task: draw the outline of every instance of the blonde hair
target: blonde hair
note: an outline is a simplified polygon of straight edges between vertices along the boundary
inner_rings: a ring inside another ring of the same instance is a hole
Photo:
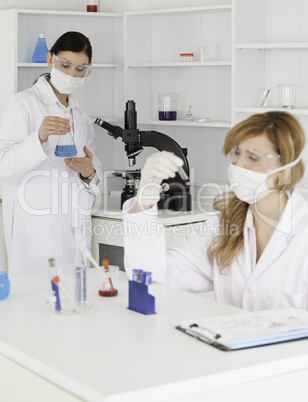
[[[302,128],[298,121],[289,113],[278,111],[272,111],[262,114],[254,115],[239,123],[230,130],[226,136],[223,151],[225,156],[236,145],[249,138],[265,134],[275,147],[276,151],[281,157],[281,165],[285,165],[292,162],[300,156],[305,144],[305,136]],[[235,260],[243,245],[244,241],[243,231],[247,212],[249,204],[238,199],[233,192],[229,192],[217,197],[214,202],[214,208],[221,212],[220,223],[222,229],[220,234],[214,238],[207,252],[208,258],[212,264],[215,258],[220,267],[221,271],[228,266]],[[279,173],[279,180],[274,189],[281,191],[292,190],[296,184],[300,181],[304,173],[304,164],[302,160],[293,167]],[[237,230],[230,230],[230,228],[237,228]]]

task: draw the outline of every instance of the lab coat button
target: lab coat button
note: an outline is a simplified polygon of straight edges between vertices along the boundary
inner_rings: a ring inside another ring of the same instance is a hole
[[[250,289],[249,287],[247,290],[248,293],[251,293],[252,291],[251,287]]]

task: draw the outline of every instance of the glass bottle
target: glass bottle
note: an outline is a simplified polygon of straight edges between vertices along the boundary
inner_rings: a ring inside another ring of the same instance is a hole
[[[55,155],[59,157],[73,157],[77,155],[77,150],[71,132],[67,133],[69,134],[61,135],[59,137],[58,142],[55,149]]]
[[[98,0],[88,0],[87,3],[87,12],[97,12],[98,10]]]
[[[47,61],[46,54],[47,56],[48,50],[45,38],[43,33],[40,33],[40,35],[37,41],[36,47],[33,54],[32,61],[34,63],[46,63]]]

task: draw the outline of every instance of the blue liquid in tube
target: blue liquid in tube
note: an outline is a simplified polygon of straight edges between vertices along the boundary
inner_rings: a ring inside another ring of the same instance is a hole
[[[72,157],[77,155],[77,150],[75,145],[74,144],[72,145],[57,145],[55,149],[55,155],[59,157]]]

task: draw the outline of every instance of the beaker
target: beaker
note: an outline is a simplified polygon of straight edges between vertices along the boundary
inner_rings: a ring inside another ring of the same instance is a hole
[[[282,108],[291,109],[295,106],[296,85],[283,84],[279,84],[281,85],[278,85],[279,89],[280,99],[280,103],[282,106]]]
[[[176,120],[177,118],[177,94],[173,93],[168,93],[164,94],[158,94],[158,119],[161,120]]]
[[[55,150],[55,155],[59,157],[73,157],[77,155],[77,150],[71,132],[68,133],[64,135],[60,135]]]
[[[78,314],[83,311],[84,281],[83,279],[85,267],[76,267],[70,263],[58,266],[51,266],[48,268],[50,281],[51,291],[52,296],[50,305],[53,312],[57,314],[65,315]]]
[[[104,297],[113,297],[118,295],[118,283],[119,271],[119,267],[114,265],[109,265],[108,267],[104,266],[100,266],[100,287],[98,291],[99,296]]]

